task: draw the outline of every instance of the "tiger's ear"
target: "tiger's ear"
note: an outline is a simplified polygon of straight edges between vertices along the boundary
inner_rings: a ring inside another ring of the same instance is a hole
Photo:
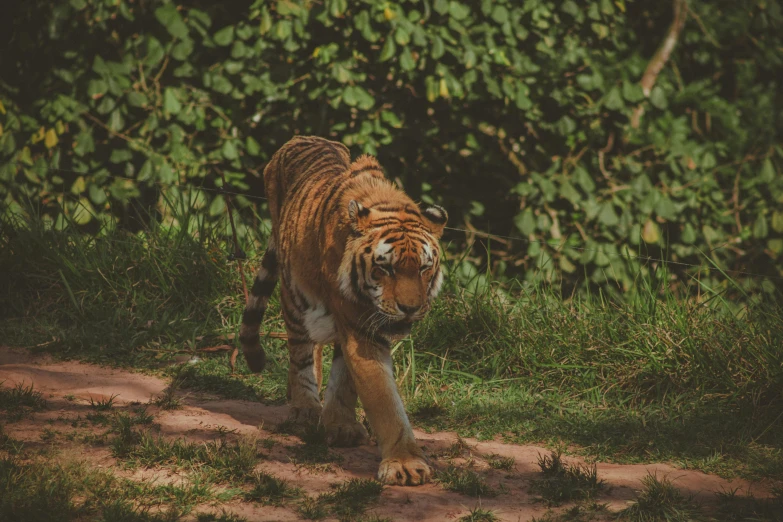
[[[369,225],[371,208],[364,207],[361,203],[359,203],[354,200],[350,200],[348,207],[349,220],[353,229],[358,232],[363,231]]]
[[[448,215],[445,209],[436,205],[427,205],[421,204],[420,209],[424,218],[433,234],[438,238],[442,236],[444,228],[448,220]]]

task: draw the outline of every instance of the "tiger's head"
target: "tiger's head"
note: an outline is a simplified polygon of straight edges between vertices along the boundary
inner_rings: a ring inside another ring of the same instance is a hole
[[[408,334],[413,323],[424,316],[440,289],[443,279],[439,241],[447,221],[447,212],[439,206],[416,206],[411,203],[382,204],[366,207],[355,201],[349,201],[348,217],[353,234],[346,248],[339,272],[340,288],[344,297],[367,307],[363,327],[386,337],[400,337]]]

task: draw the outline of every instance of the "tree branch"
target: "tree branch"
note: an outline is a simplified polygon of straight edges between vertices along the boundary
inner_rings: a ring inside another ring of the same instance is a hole
[[[640,82],[644,96],[649,98],[658,76],[661,71],[668,61],[678,41],[681,32],[687,19],[688,11],[686,0],[673,0],[673,19],[666,36],[664,40],[649,63]],[[640,119],[644,111],[643,107],[640,105],[633,112],[631,124],[633,128],[638,128]]]

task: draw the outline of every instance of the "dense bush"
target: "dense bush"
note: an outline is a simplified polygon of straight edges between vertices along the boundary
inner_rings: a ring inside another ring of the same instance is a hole
[[[268,157],[293,134],[316,134],[340,139],[355,151],[377,153],[388,171],[414,198],[439,201],[449,209],[453,223],[520,239],[490,243],[495,273],[547,274],[621,288],[630,285],[639,263],[617,256],[627,252],[728,269],[783,275],[782,85],[783,14],[779,0],[676,1],[686,20],[674,52],[646,97],[639,81],[672,23],[672,4],[626,0],[423,1],[293,0],[242,2],[172,2],[161,0],[29,0],[4,7],[7,26],[0,35],[0,199],[16,211],[31,201],[61,227],[70,219],[94,233],[102,226],[135,226],[133,216],[177,195],[167,184],[185,183],[215,187],[221,170],[235,187],[262,195],[261,172]],[[223,195],[198,191],[189,202],[208,219],[225,227]],[[241,232],[258,228],[252,200],[241,200]],[[697,272],[673,265],[678,280]],[[474,247],[475,265],[483,250]]]

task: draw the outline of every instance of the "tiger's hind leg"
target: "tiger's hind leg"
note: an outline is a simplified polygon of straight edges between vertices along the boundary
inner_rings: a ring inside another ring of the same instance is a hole
[[[289,355],[289,363],[287,396],[291,409],[290,419],[298,423],[318,423],[320,418],[322,409],[319,396],[319,384],[317,377],[318,369],[314,359],[316,352],[320,353],[315,344],[308,339],[302,339],[289,337],[288,341]]]
[[[325,395],[325,403],[322,416],[327,435],[327,444],[334,446],[355,446],[369,443],[369,436],[367,430],[356,418],[357,393],[351,376],[344,360],[340,344],[334,344],[334,351],[333,360]]]
[[[321,360],[316,361],[316,356],[320,359],[322,348],[311,339],[289,294],[284,283],[281,293],[284,319],[288,338],[289,362],[287,397],[290,407],[290,420],[299,424],[318,423],[322,409],[319,395],[321,368]]]

